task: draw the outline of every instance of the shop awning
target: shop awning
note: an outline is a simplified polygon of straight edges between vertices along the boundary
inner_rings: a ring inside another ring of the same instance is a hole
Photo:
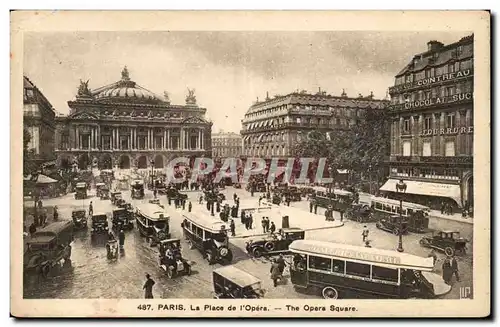
[[[406,193],[411,194],[444,197],[453,199],[457,204],[461,205],[461,198],[460,185],[456,184],[438,183],[425,182],[417,181],[409,181],[405,180],[404,182],[407,186]],[[380,189],[380,191],[387,191],[396,192],[396,184],[400,181],[396,179],[389,179]]]
[[[55,183],[58,181],[47,176],[40,174],[39,174],[36,181],[37,184],[48,184]]]

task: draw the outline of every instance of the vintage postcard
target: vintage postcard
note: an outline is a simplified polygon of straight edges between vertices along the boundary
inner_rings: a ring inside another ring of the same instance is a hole
[[[271,12],[65,11],[15,11],[11,13],[11,314],[17,317],[481,317],[490,315],[490,14],[486,11]]]

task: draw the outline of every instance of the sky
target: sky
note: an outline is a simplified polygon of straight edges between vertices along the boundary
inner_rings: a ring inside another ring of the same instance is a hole
[[[58,113],[69,114],[67,101],[74,100],[80,80],[90,80],[89,87],[95,89],[120,80],[122,68],[126,65],[133,81],[161,96],[167,91],[173,104],[184,104],[188,88],[195,89],[198,105],[207,108],[207,117],[213,121],[213,131],[239,132],[244,114],[257,98],[263,101],[268,91],[270,96],[304,90],[316,93],[319,87],[331,95],[341,95],[343,88],[349,96],[368,95],[373,91],[375,98],[385,98],[388,87],[394,84],[394,77],[416,54],[426,51],[428,40],[437,40],[446,44],[457,41],[470,32],[338,32],[164,32],[94,32],[26,33],[24,41],[24,73],[43,92]]]

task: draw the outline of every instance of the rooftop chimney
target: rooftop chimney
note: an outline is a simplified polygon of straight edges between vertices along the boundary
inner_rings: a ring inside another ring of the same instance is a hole
[[[427,43],[428,47],[428,51],[437,51],[444,46],[444,44],[440,42],[435,40],[432,40]]]
[[[347,96],[346,91],[345,93],[345,89],[343,89],[341,96],[342,97],[346,98]]]
[[[269,92],[267,90],[266,95],[266,99],[264,100],[269,101],[270,100],[269,96]]]

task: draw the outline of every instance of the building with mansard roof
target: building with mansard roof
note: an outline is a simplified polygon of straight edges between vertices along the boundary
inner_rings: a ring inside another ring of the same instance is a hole
[[[89,81],[81,81],[75,99],[67,102],[70,109],[69,115],[57,117],[56,144],[56,154],[60,164],[77,163],[80,169],[87,169],[90,165],[105,169],[117,168],[126,169],[134,167],[139,169],[150,168],[152,164],[156,168],[164,168],[172,158],[184,156],[193,158],[197,156],[211,156],[211,133],[212,123],[205,119],[206,109],[198,106],[193,90],[188,90],[185,105],[172,104],[166,91],[162,98],[131,80],[127,66],[122,71],[120,80],[109,85],[93,89],[89,88]]]
[[[28,150],[33,151],[33,156],[29,159],[34,161],[35,166],[37,166],[55,160],[54,152],[55,124],[55,110],[49,101],[28,77],[23,76],[23,127],[30,135],[30,140],[28,144]]]
[[[327,135],[337,130],[347,129],[351,125],[362,119],[366,110],[383,110],[388,105],[388,101],[375,99],[373,95],[365,96],[349,97],[344,90],[340,96],[333,96],[320,89],[317,93],[311,94],[304,91],[291,93],[283,96],[277,95],[271,98],[267,95],[264,101],[257,101],[249,108],[242,121],[243,155],[250,157],[261,157],[269,159],[277,157],[286,158],[295,156],[294,145],[304,139],[308,133],[314,130],[323,132]]]
[[[388,108],[391,118],[391,135],[390,176],[386,184],[380,190],[391,193],[396,192],[395,186],[399,179],[403,179],[407,185],[406,195],[410,200],[439,208],[443,202],[448,203],[455,207],[460,206],[473,205],[473,88],[474,73],[473,64],[474,54],[472,34],[454,43],[445,45],[435,40],[428,42],[426,51],[415,55],[412,59],[395,77],[395,85],[390,88],[391,103]]]

